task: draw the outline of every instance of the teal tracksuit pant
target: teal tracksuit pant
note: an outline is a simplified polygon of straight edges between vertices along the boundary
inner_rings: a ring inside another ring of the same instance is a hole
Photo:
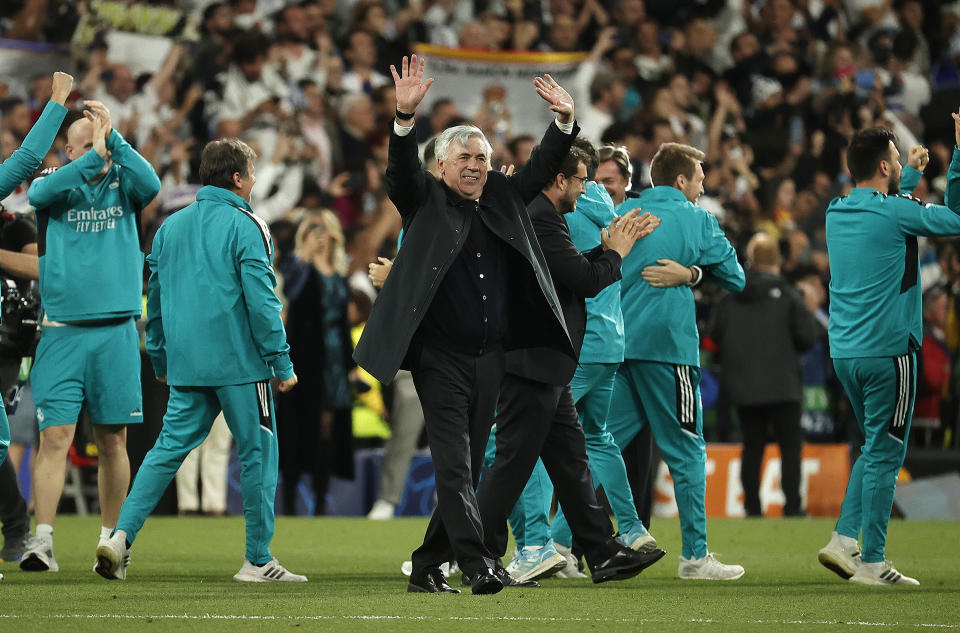
[[[896,357],[833,359],[836,372],[850,400],[858,423],[865,439],[861,454],[853,466],[836,528],[837,533],[856,539],[862,534],[861,560],[872,563],[884,561],[886,534],[893,503],[896,481],[907,451],[907,442],[913,414],[917,369],[916,352]]]
[[[682,555],[686,558],[699,558],[707,555],[705,502],[706,472],[706,454],[702,428],[702,408],[699,389],[700,369],[694,366],[628,359],[624,361],[617,373],[607,426],[618,447],[625,447],[645,425],[650,424],[658,449],[671,474],[682,531]]]
[[[202,443],[209,433],[214,419],[221,410],[236,441],[241,468],[241,481],[246,527],[246,559],[256,565],[262,565],[273,559],[269,547],[274,531],[274,506],[278,469],[278,448],[272,396],[268,380],[238,385],[215,387],[171,387],[162,430],[154,446],[147,454],[138,472],[131,490],[121,509],[117,529],[125,531],[128,540],[132,545],[138,532],[168,486],[188,453]]]

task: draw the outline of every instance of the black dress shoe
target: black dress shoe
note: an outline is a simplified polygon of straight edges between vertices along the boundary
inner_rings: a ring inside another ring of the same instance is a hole
[[[447,593],[458,594],[462,592],[458,589],[452,588],[447,582],[441,570],[437,567],[427,568],[419,572],[411,574],[408,586],[407,591],[413,593]]]
[[[540,587],[540,584],[534,580],[520,581],[514,578],[502,567],[498,566],[494,570],[495,575],[500,579],[504,587],[525,588],[531,588]]]
[[[464,574],[464,582],[470,582],[473,594],[477,595],[494,594],[499,592],[505,587],[503,583],[491,568],[485,568],[473,577],[468,580],[468,576]]]
[[[647,552],[638,552],[621,546],[611,557],[591,567],[592,579],[594,583],[631,578],[662,558],[666,552],[660,548]]]

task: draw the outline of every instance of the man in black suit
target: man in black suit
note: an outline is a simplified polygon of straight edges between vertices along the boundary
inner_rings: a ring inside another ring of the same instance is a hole
[[[413,553],[409,592],[459,592],[447,584],[438,566],[454,558],[472,581],[472,593],[497,593],[510,578],[486,548],[475,493],[485,445],[491,427],[504,368],[504,350],[531,345],[549,348],[574,362],[575,355],[547,266],[525,208],[557,171],[577,133],[571,97],[549,76],[534,79],[535,89],[557,115],[530,161],[510,177],[489,169],[491,147],[480,130],[466,125],[448,129],[437,138],[438,180],[420,166],[412,116],[434,79],[424,79],[424,61],[403,59],[400,75],[391,67],[396,86],[397,116],[391,137],[386,175],[389,195],[403,218],[404,241],[353,357],[382,383],[391,383],[399,367],[410,369],[421,401],[436,474],[438,505],[430,521],[422,546]]]
[[[487,548],[496,558],[504,554],[507,543],[506,520],[532,472],[538,457],[542,458],[577,543],[583,551],[595,583],[632,577],[665,555],[661,549],[640,553],[627,549],[612,537],[613,529],[605,510],[598,504],[587,461],[585,440],[569,385],[575,371],[586,327],[585,300],[621,278],[620,267],[636,240],[651,232],[660,221],[648,213],[637,219],[638,209],[612,222],[601,237],[601,246],[583,254],[575,247],[562,214],[575,211],[578,196],[584,191],[589,158],[580,149],[571,149],[550,183],[527,208],[555,285],[566,322],[577,355],[572,358],[548,348],[533,345],[506,353],[506,369],[498,406],[495,462],[485,475],[477,493]]]

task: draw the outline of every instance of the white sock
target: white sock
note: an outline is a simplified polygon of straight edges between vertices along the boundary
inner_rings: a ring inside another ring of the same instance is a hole
[[[858,546],[858,542],[856,538],[853,538],[839,533],[834,530],[833,536],[840,545],[844,547],[854,547]]]
[[[36,524],[36,536],[39,538],[43,538],[47,537],[52,539],[53,530],[53,526],[49,524]]]
[[[862,568],[866,571],[875,576],[882,572],[884,567],[884,561],[869,563],[870,562],[861,561],[860,566]]]
[[[108,539],[110,536],[113,529],[105,526],[101,526],[100,537],[102,539]]]

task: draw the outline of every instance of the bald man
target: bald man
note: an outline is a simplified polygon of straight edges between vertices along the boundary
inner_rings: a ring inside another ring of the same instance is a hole
[[[114,528],[129,485],[130,474],[126,448],[126,425],[142,422],[139,345],[135,321],[141,315],[143,260],[140,242],[140,212],[157,195],[161,184],[151,165],[112,128],[109,110],[98,101],[85,101],[88,111],[68,128],[66,151],[71,163],[34,181],[27,194],[37,213],[39,236],[39,281],[45,316],[32,377],[41,440],[36,461],[35,506],[37,525],[19,565],[26,571],[59,571],[53,552],[53,523],[63,487],[68,448],[72,443],[81,406],[85,405],[92,422],[98,454],[98,485],[102,520],[101,539],[105,540]]]

